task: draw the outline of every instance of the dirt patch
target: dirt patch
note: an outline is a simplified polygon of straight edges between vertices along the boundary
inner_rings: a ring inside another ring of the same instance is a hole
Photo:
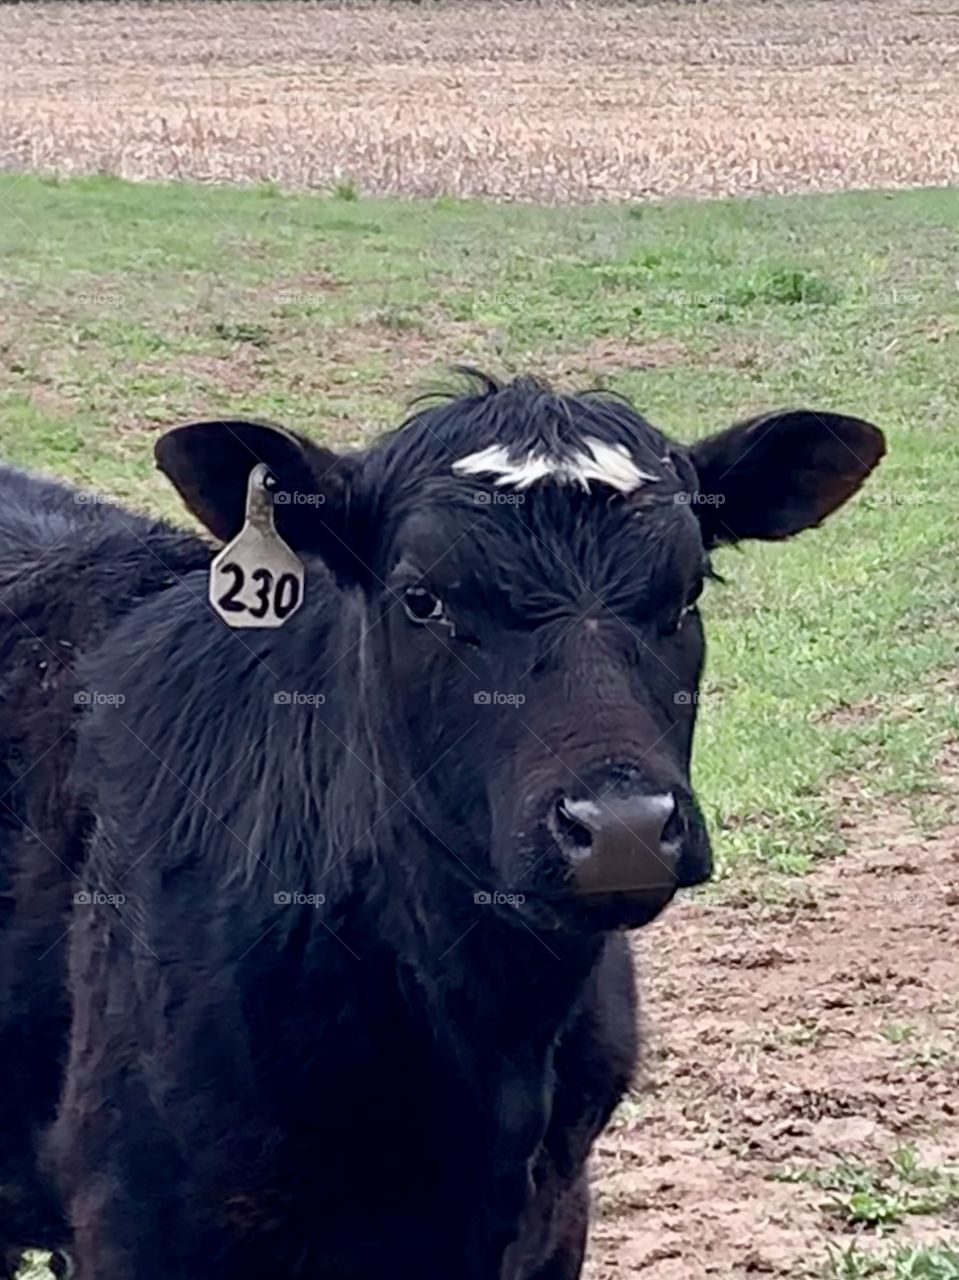
[[[317,375],[335,400],[337,388],[346,386],[355,391],[358,378],[358,366],[363,369],[362,382],[365,392],[380,394],[401,405],[407,405],[414,398],[434,390],[449,388],[455,381],[450,372],[454,365],[469,364],[473,355],[483,363],[481,355],[494,341],[489,331],[473,324],[443,321],[423,312],[396,316],[374,312],[347,327],[326,335]]]
[[[274,181],[286,186],[424,195],[443,193],[558,201],[945,184],[959,180],[959,96],[953,71],[959,51],[959,17],[953,0],[818,0],[816,4],[753,0],[696,4],[667,0],[646,4],[465,2],[429,5],[241,3],[225,7],[200,3],[161,5],[79,3],[5,6],[0,47],[0,167],[72,173],[110,172],[131,178],[185,178],[220,182]]]
[[[882,714],[893,720],[910,720],[923,714],[927,706],[937,703],[952,706],[959,705],[959,679],[954,672],[940,677],[924,689],[903,693],[877,693],[856,702],[839,704],[818,717],[822,723],[844,727],[851,727],[872,721]],[[953,770],[945,766],[943,776],[949,778],[959,778],[959,769]]]
[[[955,917],[959,903],[959,826],[922,840],[901,814],[874,820],[859,836],[855,850],[795,882],[795,895],[770,906],[744,897],[721,904],[687,900],[637,938],[635,948],[646,1002],[647,1078],[599,1145],[593,1179],[600,1213],[593,1233],[588,1280],[607,1280],[641,1272],[647,1280],[821,1275],[829,1243],[846,1246],[856,1234],[815,1179],[850,1159],[881,1172],[909,1146],[930,1166],[959,1168],[959,950]],[[959,1202],[931,1212],[906,1215],[891,1239],[959,1239]],[[786,1170],[811,1180],[784,1182]]]
[[[549,379],[573,381],[578,385],[588,386],[625,373],[658,369],[681,363],[687,354],[683,344],[675,339],[663,337],[640,341],[611,336],[602,336],[577,349],[558,354],[544,353],[541,362],[544,373]]]

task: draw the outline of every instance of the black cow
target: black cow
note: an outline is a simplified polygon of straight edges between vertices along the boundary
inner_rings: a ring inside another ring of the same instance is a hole
[[[89,699],[71,791],[89,827],[83,885],[69,937],[72,1028],[64,1094],[46,1156],[64,1196],[80,1280],[288,1276],[367,1280],[392,1275],[429,1280],[567,1280],[580,1274],[587,1224],[584,1160],[632,1074],[636,1050],[633,980],[622,930],[650,921],[680,887],[709,876],[709,844],[688,777],[703,637],[697,606],[713,546],[749,537],[782,539],[820,521],[856,490],[884,452],[880,432],[855,418],[799,411],[756,419],[689,448],[673,444],[618,399],[563,396],[525,378],[504,387],[485,379],[459,400],[420,409],[404,427],[361,453],[341,457],[278,429],[250,422],[196,423],[161,439],[157,457],[190,508],[219,540],[242,528],[249,471],[262,461],[272,474],[277,530],[307,565],[306,602],[280,630],[233,632],[209,611],[205,568],[130,608],[80,668]]]
[[[38,1134],[53,1119],[66,1053],[69,1019],[63,939],[71,926],[69,915],[82,856],[84,819],[66,784],[75,747],[75,723],[85,701],[76,679],[76,662],[125,612],[209,561],[209,549],[197,538],[100,502],[97,496],[0,465],[0,1075],[4,1114],[0,1144],[0,1277],[15,1276],[23,1246],[63,1244],[68,1232],[54,1192],[34,1169]]]

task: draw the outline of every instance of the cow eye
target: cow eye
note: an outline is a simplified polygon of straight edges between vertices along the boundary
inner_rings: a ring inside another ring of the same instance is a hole
[[[403,594],[403,604],[408,617],[416,623],[437,622],[445,620],[447,611],[439,597],[423,587],[412,587],[406,589]]]

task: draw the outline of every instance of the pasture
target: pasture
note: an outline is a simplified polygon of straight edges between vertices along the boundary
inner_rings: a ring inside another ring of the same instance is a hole
[[[636,937],[648,1038],[645,1075],[598,1146],[590,1280],[641,1274],[653,1280],[737,1280],[748,1275],[946,1280],[959,1276],[959,967],[954,924],[959,895],[959,574],[955,573],[959,479],[959,189],[794,194],[959,179],[957,103],[947,68],[959,42],[951,5],[812,5],[605,6],[530,18],[517,7],[425,7],[330,9],[323,40],[300,6],[238,4],[225,42],[220,7],[22,6],[5,14],[2,166],[41,171],[0,175],[0,458],[64,476],[111,499],[179,518],[179,503],[151,465],[156,432],[178,421],[225,413],[269,417],[343,448],[398,422],[411,395],[450,383],[451,362],[543,373],[566,386],[602,385],[624,394],[665,430],[689,439],[766,408],[801,404],[860,414],[886,431],[890,455],[862,493],[830,523],[787,544],[721,551],[702,605],[710,648],[694,765],[719,854],[719,880]],[[646,196],[714,196],[747,190],[791,195],[639,204]],[[493,205],[464,195],[547,201]],[[796,118],[815,76],[816,108]],[[126,182],[97,171],[178,182]]]
[[[628,395],[662,425],[690,437],[765,407],[799,402],[861,413],[887,430],[891,454],[869,487],[834,522],[787,545],[722,552],[704,606],[711,648],[695,764],[722,858],[720,885],[637,939],[652,1034],[650,1079],[601,1145],[593,1275],[607,1277],[632,1258],[658,1277],[695,1275],[704,1225],[685,1235],[693,1199],[717,1222],[706,1252],[739,1267],[754,1248],[784,1274],[818,1274],[833,1247],[864,1251],[873,1228],[933,1242],[954,1223],[959,1136],[947,1102],[955,1083],[956,971],[945,930],[955,896],[954,823],[959,583],[952,572],[959,451],[951,425],[958,397],[954,191],[936,191],[599,209],[498,208],[443,198],[426,204],[247,191],[8,176],[0,184],[6,227],[2,454],[134,504],[174,514],[177,505],[151,467],[151,441],[161,424],[228,410],[277,419],[343,446],[397,420],[410,393],[448,382],[450,360],[539,369],[569,384],[602,383]],[[886,1192],[894,1162],[915,1158],[920,1182]],[[871,1210],[846,1184],[859,1178],[877,1201]]]

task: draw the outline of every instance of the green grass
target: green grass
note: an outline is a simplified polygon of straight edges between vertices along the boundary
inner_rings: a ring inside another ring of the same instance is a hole
[[[398,420],[406,392],[432,384],[444,363],[460,358],[502,371],[564,368],[575,383],[607,382],[674,434],[691,437],[763,408],[800,403],[859,413],[887,430],[891,454],[867,490],[833,521],[787,545],[750,547],[718,557],[729,586],[710,588],[704,606],[711,644],[697,749],[697,777],[725,867],[747,857],[777,869],[803,871],[817,854],[840,848],[837,799],[846,775],[857,775],[864,808],[907,794],[927,825],[954,809],[937,795],[936,753],[959,728],[959,688],[935,680],[954,668],[959,632],[959,574],[955,573],[959,471],[958,190],[939,190],[617,208],[499,207],[448,199],[419,204],[365,199],[348,183],[330,197],[285,195],[273,186],[244,190],[0,176],[3,280],[1,456],[70,477],[170,513],[176,508],[151,463],[152,436],[162,424],[226,410],[276,419],[345,445]]]
[[[889,1252],[876,1253],[864,1249],[855,1242],[842,1249],[832,1248],[824,1274],[830,1280],[864,1280],[867,1276],[879,1280],[959,1280],[959,1251],[947,1243],[925,1246],[904,1246]]]
[[[906,1044],[913,1040],[917,1034],[918,1028],[911,1024],[905,1023],[890,1023],[880,1029],[881,1035],[890,1043],[896,1045]]]
[[[902,1223],[908,1216],[946,1213],[959,1205],[959,1171],[949,1168],[928,1166],[921,1163],[912,1147],[900,1147],[880,1168],[849,1159],[829,1168],[787,1168],[776,1175],[777,1180],[810,1184],[829,1193],[821,1208],[848,1228],[870,1228],[882,1232]]]

